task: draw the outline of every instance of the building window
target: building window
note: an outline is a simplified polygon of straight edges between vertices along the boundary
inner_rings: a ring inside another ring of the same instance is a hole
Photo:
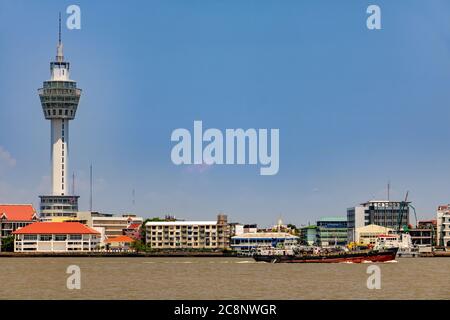
[[[55,241],[66,241],[67,237],[66,235],[55,235],[54,238]]]

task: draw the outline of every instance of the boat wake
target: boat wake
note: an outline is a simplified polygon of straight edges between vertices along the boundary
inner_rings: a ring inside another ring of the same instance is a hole
[[[398,263],[398,261],[396,260],[390,260],[388,261],[383,262],[385,263]]]

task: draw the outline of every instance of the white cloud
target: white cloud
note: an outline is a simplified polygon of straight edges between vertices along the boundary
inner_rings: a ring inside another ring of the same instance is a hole
[[[16,163],[16,159],[14,159],[10,153],[5,149],[1,146],[0,147],[0,165],[2,164],[6,164],[6,166],[11,167],[15,167]]]

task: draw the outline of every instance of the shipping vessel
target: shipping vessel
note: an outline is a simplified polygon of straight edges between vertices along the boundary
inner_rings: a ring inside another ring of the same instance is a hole
[[[397,254],[398,248],[391,248],[375,250],[376,249],[356,250],[326,250],[315,248],[309,249],[295,248],[290,254],[285,251],[286,250],[261,248],[256,250],[253,257],[256,261],[260,261],[274,263],[354,263],[377,262],[384,262],[394,260]]]

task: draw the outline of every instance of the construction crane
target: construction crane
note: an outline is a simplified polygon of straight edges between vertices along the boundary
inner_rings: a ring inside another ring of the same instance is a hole
[[[415,226],[418,227],[418,222],[417,218],[416,211],[415,207],[410,204],[408,206],[413,209],[415,220]]]
[[[407,198],[408,200],[409,191],[406,192],[405,200],[402,202],[400,202],[400,212],[398,218],[397,225],[398,223],[397,230],[400,234],[402,227],[402,222],[405,209],[404,211],[405,205],[406,207],[406,211],[408,207]]]

